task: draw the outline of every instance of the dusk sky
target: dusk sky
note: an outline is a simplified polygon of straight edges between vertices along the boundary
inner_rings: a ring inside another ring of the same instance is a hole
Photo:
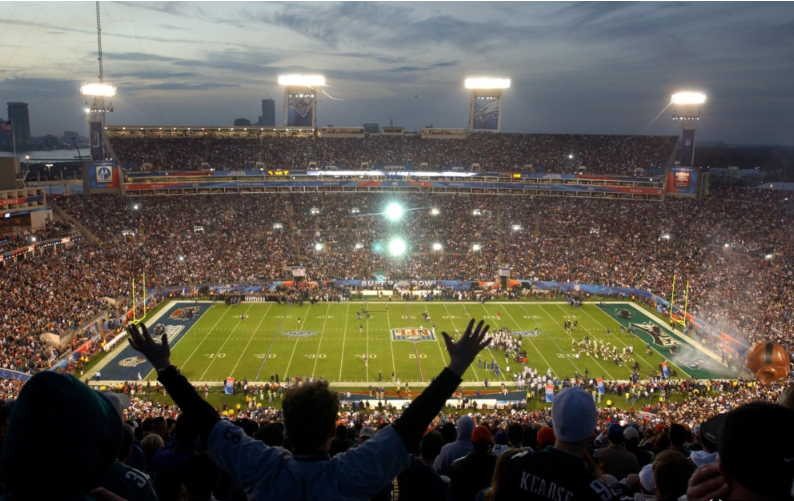
[[[327,80],[326,94],[318,105],[318,126],[393,122],[412,131],[431,124],[437,127],[467,127],[469,96],[463,85],[464,77],[485,75],[512,78],[512,87],[504,93],[503,132],[627,134],[679,134],[668,109],[650,126],[678,89],[702,90],[708,95],[697,139],[733,143],[794,144],[794,3],[491,3],[469,2],[425,3],[185,3],[103,2],[101,8],[106,80],[119,88],[108,125],[231,125],[236,117],[257,121],[263,97],[276,99],[276,122],[280,125],[284,91],[276,83],[281,73],[322,73]],[[33,135],[87,130],[79,84],[98,81],[95,3],[91,2],[0,2],[0,117],[6,118],[6,101],[29,102]]]

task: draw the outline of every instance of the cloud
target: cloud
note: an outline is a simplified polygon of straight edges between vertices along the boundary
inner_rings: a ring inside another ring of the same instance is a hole
[[[23,94],[30,96],[51,96],[62,95],[75,96],[79,94],[80,82],[73,80],[66,80],[55,78],[38,78],[10,77],[0,81],[0,87],[13,91],[15,95]]]
[[[239,84],[210,82],[202,83],[183,83],[169,82],[150,85],[133,86],[125,87],[125,92],[133,92],[151,90],[189,91],[196,91],[211,90],[223,88],[230,88],[239,87]]]

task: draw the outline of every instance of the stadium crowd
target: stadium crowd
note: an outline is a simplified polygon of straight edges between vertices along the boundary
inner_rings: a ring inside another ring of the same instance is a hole
[[[372,135],[366,138],[352,139],[276,136],[264,134],[257,138],[224,136],[198,132],[188,133],[181,137],[162,137],[153,132],[145,136],[111,133],[111,142],[123,165],[132,170],[142,169],[143,164],[151,164],[154,171],[186,171],[213,168],[219,170],[252,170],[258,162],[264,162],[268,169],[307,169],[310,161],[320,166],[329,165],[358,169],[364,161],[370,165],[389,164],[413,165],[417,168],[426,163],[429,170],[451,166],[469,166],[478,162],[484,171],[522,171],[530,164],[537,172],[573,172],[583,164],[590,173],[633,175],[636,168],[657,168],[666,166],[676,144],[677,137],[544,134],[473,134],[461,140],[431,140],[413,136],[388,136]]]
[[[170,362],[169,349],[153,341],[146,332],[131,329],[131,342],[157,369],[159,383],[178,405],[155,404],[142,384],[126,384],[116,392],[97,392],[70,376],[45,371],[32,377],[13,402],[0,404],[0,425],[6,432],[0,445],[0,477],[4,499],[255,500],[325,499],[530,500],[553,499],[695,501],[714,499],[755,501],[791,499],[794,468],[787,459],[794,448],[794,393],[788,385],[760,386],[739,380],[689,383],[683,403],[649,403],[640,409],[597,408],[592,395],[578,384],[556,390],[552,409],[528,411],[521,407],[472,413],[449,406],[466,368],[488,343],[486,332],[471,324],[457,343],[447,342],[451,362],[406,409],[341,410],[338,396],[322,381],[291,385],[284,395],[281,408],[255,406],[228,412],[212,408]],[[59,422],[73,433],[63,434],[59,427],[47,426],[51,407],[60,409]],[[749,433],[762,424],[773,431],[769,434]],[[33,481],[44,471],[50,472],[50,482]],[[62,462],[65,453],[73,460]]]
[[[494,280],[499,262],[510,264],[512,278],[643,288],[669,299],[676,275],[676,305],[687,305],[688,312],[745,341],[774,340],[793,352],[791,305],[794,295],[791,213],[792,206],[785,195],[733,189],[694,201],[670,198],[662,202],[478,196],[357,194],[353,195],[283,194],[275,196],[147,197],[128,200],[114,195],[70,196],[57,202],[102,242],[93,244],[82,242],[8,260],[0,277],[0,286],[9,291],[0,302],[0,324],[7,333],[3,365],[36,370],[53,361],[53,350],[33,339],[43,331],[62,335],[103,310],[117,315],[127,305],[133,279],[145,273],[148,287],[179,285],[198,287],[210,283],[253,282],[292,279],[287,267],[302,265],[313,280],[392,278],[407,279]],[[406,208],[405,220],[394,224],[382,218],[385,205],[396,199]],[[388,243],[395,235],[403,238],[408,246],[406,255],[396,258],[388,254]],[[70,230],[59,222],[52,231]],[[441,243],[440,253],[432,246]]]

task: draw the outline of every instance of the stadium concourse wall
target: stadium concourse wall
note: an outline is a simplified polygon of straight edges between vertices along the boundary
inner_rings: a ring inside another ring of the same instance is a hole
[[[376,166],[371,170],[312,170],[246,171],[125,172],[122,187],[126,196],[246,193],[321,192],[341,193],[376,192],[407,192],[464,193],[502,195],[567,196],[597,198],[623,198],[642,200],[663,200],[665,193],[664,178],[630,177],[584,174],[558,174],[443,171],[444,172],[412,171],[413,166]]]

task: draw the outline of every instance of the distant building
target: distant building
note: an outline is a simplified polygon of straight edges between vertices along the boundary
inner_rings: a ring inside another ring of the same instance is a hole
[[[57,146],[58,142],[58,137],[54,135],[47,135],[42,138],[42,143],[44,147],[49,147],[53,148]]]
[[[234,126],[250,126],[251,124],[250,120],[242,118],[239,118],[234,120]]]
[[[275,101],[272,99],[262,99],[262,114],[259,118],[258,125],[263,126],[275,126]]]
[[[365,132],[370,133],[378,133],[380,132],[380,128],[378,123],[364,123],[363,126]]]
[[[31,144],[30,125],[28,107],[28,103],[18,102],[7,102],[9,119],[12,123],[12,130],[14,139],[17,145],[27,145]]]
[[[78,140],[79,142],[79,133],[74,131],[65,131],[63,135],[63,142],[70,143],[74,140]]]

